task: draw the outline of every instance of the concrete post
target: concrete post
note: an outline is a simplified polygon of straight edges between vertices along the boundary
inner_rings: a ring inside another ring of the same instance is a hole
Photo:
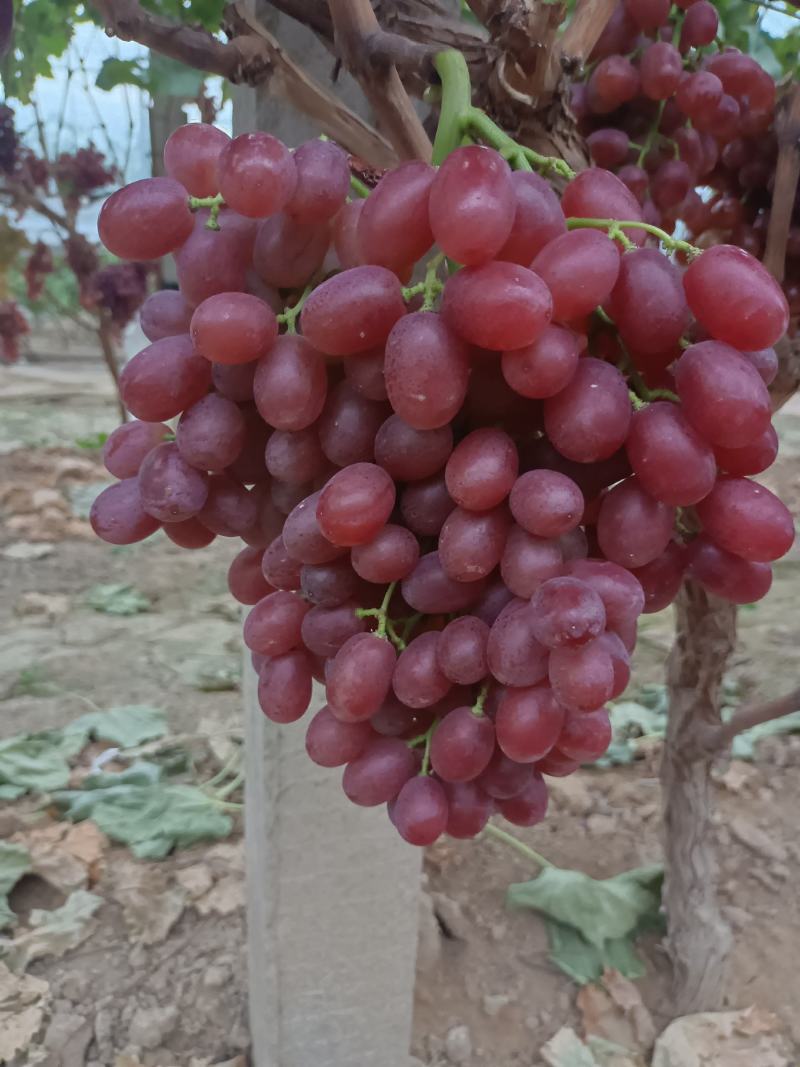
[[[244,673],[246,774],[245,817],[250,1018],[253,1067],[408,1067],[417,938],[417,918],[421,852],[401,841],[382,810],[360,809],[349,803],[341,790],[341,772],[315,767],[304,751],[304,732],[309,716],[323,703],[322,689],[315,691],[314,708],[295,726],[275,726],[264,717],[257,703],[255,674],[246,655]],[[241,90],[234,102],[234,133],[256,128],[271,132],[292,146],[319,133],[306,118],[263,92]],[[286,47],[320,81],[328,80],[334,60],[306,28],[271,10],[259,14]],[[354,81],[342,71],[337,89],[347,104],[367,117],[369,109]]]

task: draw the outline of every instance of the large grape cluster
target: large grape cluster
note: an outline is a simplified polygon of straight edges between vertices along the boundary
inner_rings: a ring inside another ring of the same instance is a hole
[[[173,253],[181,289],[149,296],[140,319],[151,343],[127,364],[121,378],[122,399],[136,419],[113,432],[105,448],[105,465],[119,480],[96,499],[91,519],[97,535],[114,544],[135,543],[160,529],[182,548],[199,549],[221,535],[246,542],[228,571],[232,596],[252,608],[243,626],[265,715],[278,724],[299,721],[309,708],[313,678],[325,685],[327,703],[307,725],[309,757],[323,767],[343,767],[343,791],[357,805],[386,805],[399,834],[414,844],[478,834],[495,810],[518,825],[533,825],[546,814],[547,776],[568,774],[606,751],[611,735],[607,705],[627,686],[639,615],[670,604],[686,574],[733,602],[756,601],[770,589],[771,565],[793,542],[793,519],[778,498],[749,477],[769,467],[777,450],[766,383],[776,368],[772,346],[787,328],[784,293],[759,263],[739,248],[722,245],[695,256],[684,270],[642,230],[640,203],[608,169],[591,168],[568,182],[560,200],[542,176],[510,167],[496,150],[478,145],[459,146],[439,167],[408,161],[387,172],[367,198],[351,200],[347,157],[331,142],[311,141],[292,151],[264,132],[234,138],[199,123],[177,130],[164,148],[168,176],[134,182],[105,201],[98,228],[109,251],[135,261]],[[657,358],[671,388],[653,392],[637,367]]]

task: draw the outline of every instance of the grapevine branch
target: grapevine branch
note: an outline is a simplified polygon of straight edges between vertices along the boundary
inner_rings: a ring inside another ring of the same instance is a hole
[[[231,35],[229,42],[221,42],[209,32],[154,14],[142,7],[138,0],[92,0],[93,5],[102,17],[108,34],[127,41],[135,41],[157,52],[197,69],[222,76],[235,84],[268,85],[274,94],[283,97],[314,120],[324,132],[350,151],[379,165],[396,163],[396,155],[388,141],[295,63],[269,31],[239,2],[226,8],[225,23]]]
[[[763,263],[778,281],[784,280],[786,248],[800,171],[800,83],[794,83],[779,103],[775,118],[775,130],[779,147],[773,196],[764,258]]]
[[[717,751],[726,747],[738,735],[752,727],[784,717],[800,709],[800,686],[782,697],[766,703],[755,703],[739,708],[728,721],[712,728],[708,731],[706,746],[709,751]]]
[[[777,108],[774,125],[779,147],[764,264],[777,280],[782,281],[784,276],[786,248],[800,172],[800,84],[794,83],[781,99]],[[792,396],[800,383],[800,353],[791,339],[785,337],[775,346],[779,359],[779,374],[769,390],[775,411]]]
[[[405,89],[393,61],[387,61],[386,54],[379,56],[368,47],[369,42],[394,36],[383,34],[369,0],[328,0],[338,52],[348,68],[359,81],[379,120],[401,158],[430,160],[432,148],[430,141]]]

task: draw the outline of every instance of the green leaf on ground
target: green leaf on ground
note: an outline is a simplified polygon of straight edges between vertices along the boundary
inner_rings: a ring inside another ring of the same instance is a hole
[[[7,842],[0,841],[0,930],[14,923],[16,917],[8,904],[8,896],[15,885],[31,868],[30,856],[23,846]]]
[[[110,741],[122,748],[128,748],[163,737],[167,732],[166,716],[163,709],[147,705],[131,705],[112,708],[107,711],[89,712],[67,726],[64,731],[66,736],[79,734],[83,736],[82,746],[89,737]]]
[[[95,500],[103,490],[109,487],[113,482],[109,480],[103,480],[87,483],[77,483],[68,487],[67,495],[72,513],[77,517],[83,519],[89,519],[92,506]]]
[[[195,786],[168,784],[161,780],[162,768],[143,761],[134,764],[121,774],[98,774],[85,779],[83,790],[58,792],[54,799],[67,817],[76,822],[90,817],[102,831],[114,840],[128,845],[136,857],[153,859],[162,858],[175,848],[187,847],[201,840],[227,837],[232,829],[232,820],[225,814],[220,805]]]
[[[547,867],[534,880],[509,886],[508,899],[512,905],[532,908],[544,914],[553,962],[579,984],[597,980],[606,967],[613,967],[629,978],[641,977],[645,969],[635,950],[634,941],[640,933],[659,922],[663,869],[660,864],[628,871],[608,879],[597,880],[579,871]]]
[[[89,590],[87,596],[87,604],[98,611],[110,614],[126,616],[148,611],[151,605],[147,597],[130,585],[117,583],[96,585]]]
[[[636,928],[644,916],[658,914],[663,869],[659,864],[627,871],[608,879],[596,880],[582,872],[552,867],[544,869],[534,880],[509,886],[508,899],[512,905],[530,907],[579,930],[588,942],[600,948],[607,940],[623,937]]]
[[[97,431],[95,433],[75,439],[75,445],[80,448],[93,451],[102,449],[109,436],[108,432],[102,431]]]
[[[642,700],[621,701],[610,706],[610,716],[612,728],[612,741],[604,756],[593,765],[603,767],[632,763],[635,759],[639,740],[644,737],[663,737],[666,729],[666,708],[662,707],[659,695],[644,693]]]
[[[591,944],[575,928],[547,918],[545,924],[547,930],[551,960],[565,973],[578,984],[582,985],[599,980],[606,968],[613,968],[629,979],[637,979],[645,974],[645,966],[635,949],[635,932],[624,937],[606,941],[601,948]]]
[[[49,955],[59,957],[83,942],[92,931],[91,919],[103,902],[101,897],[85,890],[79,889],[70,894],[65,903],[59,908],[51,910],[35,909],[31,911],[28,921],[30,928],[17,935],[12,941],[0,942],[0,953],[10,968],[18,973],[24,972],[30,963],[41,957]]]
[[[74,754],[63,748],[63,738],[59,731],[49,731],[39,734],[19,735],[0,742],[0,787],[10,787],[18,791],[17,795],[30,791],[43,793],[66,787],[69,779],[68,755]]]
[[[109,741],[124,749],[163,737],[167,730],[164,710],[147,705],[130,705],[85,714],[61,730],[52,730],[15,736],[0,742],[0,800],[13,800],[27,792],[45,793],[64,789],[69,783],[70,769],[69,760],[80,752],[91,738]]]

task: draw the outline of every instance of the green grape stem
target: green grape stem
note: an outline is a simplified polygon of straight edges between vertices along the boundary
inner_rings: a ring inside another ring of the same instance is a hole
[[[351,191],[359,198],[363,199],[369,197],[371,190],[366,184],[354,175],[351,173],[350,182]]]
[[[188,200],[188,204],[191,211],[196,211],[203,208],[210,208],[210,213],[209,218],[206,223],[206,228],[213,230],[219,230],[218,215],[221,207],[225,205],[225,201],[221,193],[216,195],[202,198],[189,196]]]
[[[641,147],[637,160],[637,165],[641,168],[647,155],[655,143],[659,135],[659,129],[666,101],[662,100],[659,105],[655,118],[644,142]]]
[[[498,840],[510,846],[526,858],[532,861],[542,868],[548,868],[559,869],[553,863],[531,847],[513,835],[488,822],[484,830],[485,835],[494,837]]]
[[[290,307],[286,307],[283,313],[277,316],[277,322],[282,325],[285,325],[287,333],[296,333],[296,322],[300,314],[305,303],[313,290],[314,286],[309,284],[303,292],[295,304]]]
[[[397,581],[387,586],[381,605],[377,608],[360,608],[355,611],[358,618],[376,618],[378,623],[375,633],[376,636],[391,641],[401,652],[406,646],[405,638],[398,635],[394,624],[388,614],[391,599],[397,586]]]
[[[611,237],[621,237],[624,229],[628,228],[641,229],[654,236],[671,251],[681,251],[687,254],[690,258],[694,258],[702,253],[702,249],[688,242],[673,237],[664,230],[643,221],[625,220],[618,220],[607,218],[567,218],[567,226],[569,230],[584,228],[604,229]]]
[[[490,682],[486,681],[482,686],[476,700],[471,709],[472,713],[477,717],[483,717],[485,713],[484,710],[486,699],[487,699],[490,687]]]
[[[420,311],[432,311],[436,300],[444,286],[437,276],[438,270],[445,258],[443,253],[439,253],[427,262],[425,276],[423,281],[412,286],[403,288],[402,293],[403,298],[406,302],[418,295],[424,295],[424,300]]]

